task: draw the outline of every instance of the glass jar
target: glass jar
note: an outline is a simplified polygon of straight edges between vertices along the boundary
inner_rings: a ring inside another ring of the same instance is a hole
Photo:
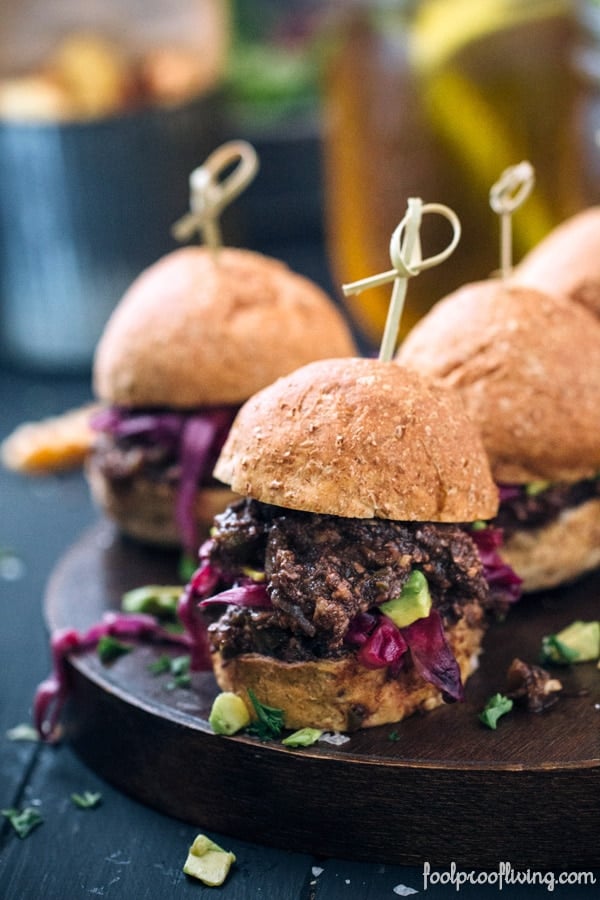
[[[462,236],[456,252],[441,266],[410,280],[402,328],[404,334],[433,303],[463,283],[486,278],[499,267],[499,224],[488,203],[489,189],[505,168],[527,159],[536,169],[536,187],[513,221],[513,257],[515,262],[556,224],[593,200],[593,190],[585,175],[581,145],[573,124],[581,82],[572,63],[577,34],[573,3],[563,0],[425,0],[421,1],[352,0],[338,6],[329,40],[324,83],[324,173],[327,239],[334,279],[341,284],[389,269],[389,241],[412,196],[450,206],[461,219]],[[376,344],[381,336],[390,296],[389,285],[346,300],[354,320],[369,342]],[[423,254],[430,255],[448,243],[447,222],[431,215],[423,221]]]

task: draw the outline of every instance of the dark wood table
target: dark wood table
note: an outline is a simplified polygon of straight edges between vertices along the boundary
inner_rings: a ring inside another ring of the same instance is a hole
[[[161,814],[116,789],[87,767],[68,744],[54,746],[8,739],[7,730],[30,720],[35,687],[49,672],[48,636],[41,609],[48,579],[57,562],[84,530],[99,521],[81,472],[39,479],[23,478],[0,469],[0,809],[31,807],[38,809],[44,822],[22,840],[3,816],[0,822],[0,897],[4,900],[75,900],[92,896],[141,900],[169,897],[205,897],[215,891],[184,875],[181,868],[198,827]],[[341,858],[326,858],[289,849],[276,849],[210,832],[210,838],[235,853],[237,861],[219,895],[225,898],[273,898],[277,900],[335,900],[342,898],[381,900],[421,893],[433,898],[457,896],[456,882],[429,884],[425,890],[422,867],[359,862],[351,845]],[[37,419],[60,412],[91,398],[88,375],[68,377],[0,370],[0,440],[24,419]],[[504,887],[501,897],[538,898],[549,894],[548,884]],[[556,886],[556,897],[597,897],[600,871],[595,871],[596,885]],[[476,886],[463,885],[459,893],[474,898],[498,896],[499,889],[493,878]],[[101,804],[95,809],[81,809],[72,804],[72,793],[100,792]],[[451,870],[444,870],[442,880],[452,878]],[[556,860],[556,873],[560,872],[561,860]],[[476,859],[471,861],[478,876]]]

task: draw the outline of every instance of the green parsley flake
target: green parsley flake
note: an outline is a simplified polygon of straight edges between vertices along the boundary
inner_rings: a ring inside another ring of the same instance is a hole
[[[183,583],[186,584],[192,577],[198,567],[198,560],[192,555],[183,553],[181,556],[178,566],[178,575]]]
[[[479,716],[481,722],[493,730],[497,729],[497,723],[500,717],[512,710],[513,706],[513,701],[504,695],[497,693],[489,698]]]
[[[100,804],[102,797],[100,792],[96,792],[84,791],[83,794],[73,793],[70,799],[76,806],[82,809],[91,809],[96,807]]]
[[[172,658],[165,653],[148,666],[148,670],[155,676],[163,674],[171,674],[173,677],[165,686],[167,690],[173,690],[177,688],[187,688],[191,686],[190,663],[190,655],[188,654]]]
[[[257,720],[248,727],[247,732],[258,737],[262,741],[266,741],[279,738],[284,725],[284,715],[283,710],[267,706],[261,703],[251,689],[247,690],[257,716]]]
[[[305,727],[293,733],[282,740],[283,745],[291,747],[305,747],[310,746],[316,742],[320,738],[323,733],[323,730],[309,727]]]
[[[168,655],[164,654],[148,666],[148,671],[155,676],[166,673],[171,671],[171,659]]]
[[[25,839],[35,827],[43,823],[43,819],[40,813],[35,809],[31,807],[26,807],[22,810],[18,810],[14,808],[6,809],[2,809],[0,812],[8,819],[20,838]]]
[[[115,660],[119,657],[128,653],[133,649],[133,645],[124,643],[116,639],[110,635],[104,635],[99,640],[97,646],[97,652],[100,659],[103,664],[109,663]]]

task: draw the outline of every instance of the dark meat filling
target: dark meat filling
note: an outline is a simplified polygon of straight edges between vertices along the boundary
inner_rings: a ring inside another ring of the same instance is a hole
[[[351,519],[285,510],[251,501],[240,501],[217,519],[217,526],[207,552],[207,561],[221,571],[241,572],[245,566],[264,570],[273,610],[253,610],[231,606],[210,627],[211,640],[224,656],[254,651],[275,655],[283,659],[305,659],[339,655],[345,651],[344,638],[355,616],[399,595],[413,567],[419,568],[427,578],[434,606],[447,621],[456,621],[467,609],[474,618],[489,596],[478,551],[467,533],[456,525]]]
[[[502,499],[498,514],[493,524],[503,531],[506,539],[519,530],[539,528],[551,523],[566,509],[576,507],[592,499],[600,497],[600,476],[570,484],[560,483],[554,484],[537,493],[530,493],[525,486],[505,486],[501,488],[501,495],[507,495]]]
[[[180,475],[180,465],[176,449],[167,445],[153,445],[130,438],[116,439],[109,435],[101,434],[97,437],[92,456],[95,465],[110,482],[128,482],[140,473],[152,480],[161,480],[173,485],[178,482]]]
[[[97,435],[92,455],[93,464],[115,488],[122,486],[125,490],[132,480],[139,476],[175,487],[181,482],[184,468],[190,465],[198,451],[188,427],[196,421],[205,422],[212,432],[206,458],[202,460],[200,480],[203,485],[220,486],[211,474],[236,411],[236,407],[220,407],[215,409],[205,408],[188,412],[136,409],[125,411],[115,408],[112,414],[110,409],[101,414],[106,419],[96,427]]]

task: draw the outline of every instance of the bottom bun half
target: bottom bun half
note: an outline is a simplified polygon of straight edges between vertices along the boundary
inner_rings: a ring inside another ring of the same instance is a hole
[[[219,653],[213,653],[213,667],[220,690],[236,692],[243,697],[251,713],[253,709],[247,690],[252,690],[260,703],[283,710],[285,727],[292,729],[311,727],[344,732],[400,721],[418,710],[431,710],[443,703],[441,691],[423,680],[413,667],[391,678],[387,669],[368,669],[361,665],[353,655],[341,659],[289,663],[253,653],[223,660]],[[445,632],[459,666],[463,683],[477,667],[484,629],[469,627],[463,618]]]
[[[123,533],[142,542],[164,547],[181,547],[182,541],[175,522],[176,489],[171,485],[138,476],[121,484],[112,483],[93,465],[87,464],[86,474],[93,499],[106,515],[115,522]],[[227,487],[203,488],[197,492],[195,503],[195,519],[197,524],[199,541],[205,538],[216,514],[221,512],[237,498]]]
[[[501,556],[523,580],[523,591],[532,592],[555,587],[570,582],[600,566],[600,499],[595,498],[575,507],[564,510],[558,518],[543,528],[517,531],[505,540],[501,549]]]

